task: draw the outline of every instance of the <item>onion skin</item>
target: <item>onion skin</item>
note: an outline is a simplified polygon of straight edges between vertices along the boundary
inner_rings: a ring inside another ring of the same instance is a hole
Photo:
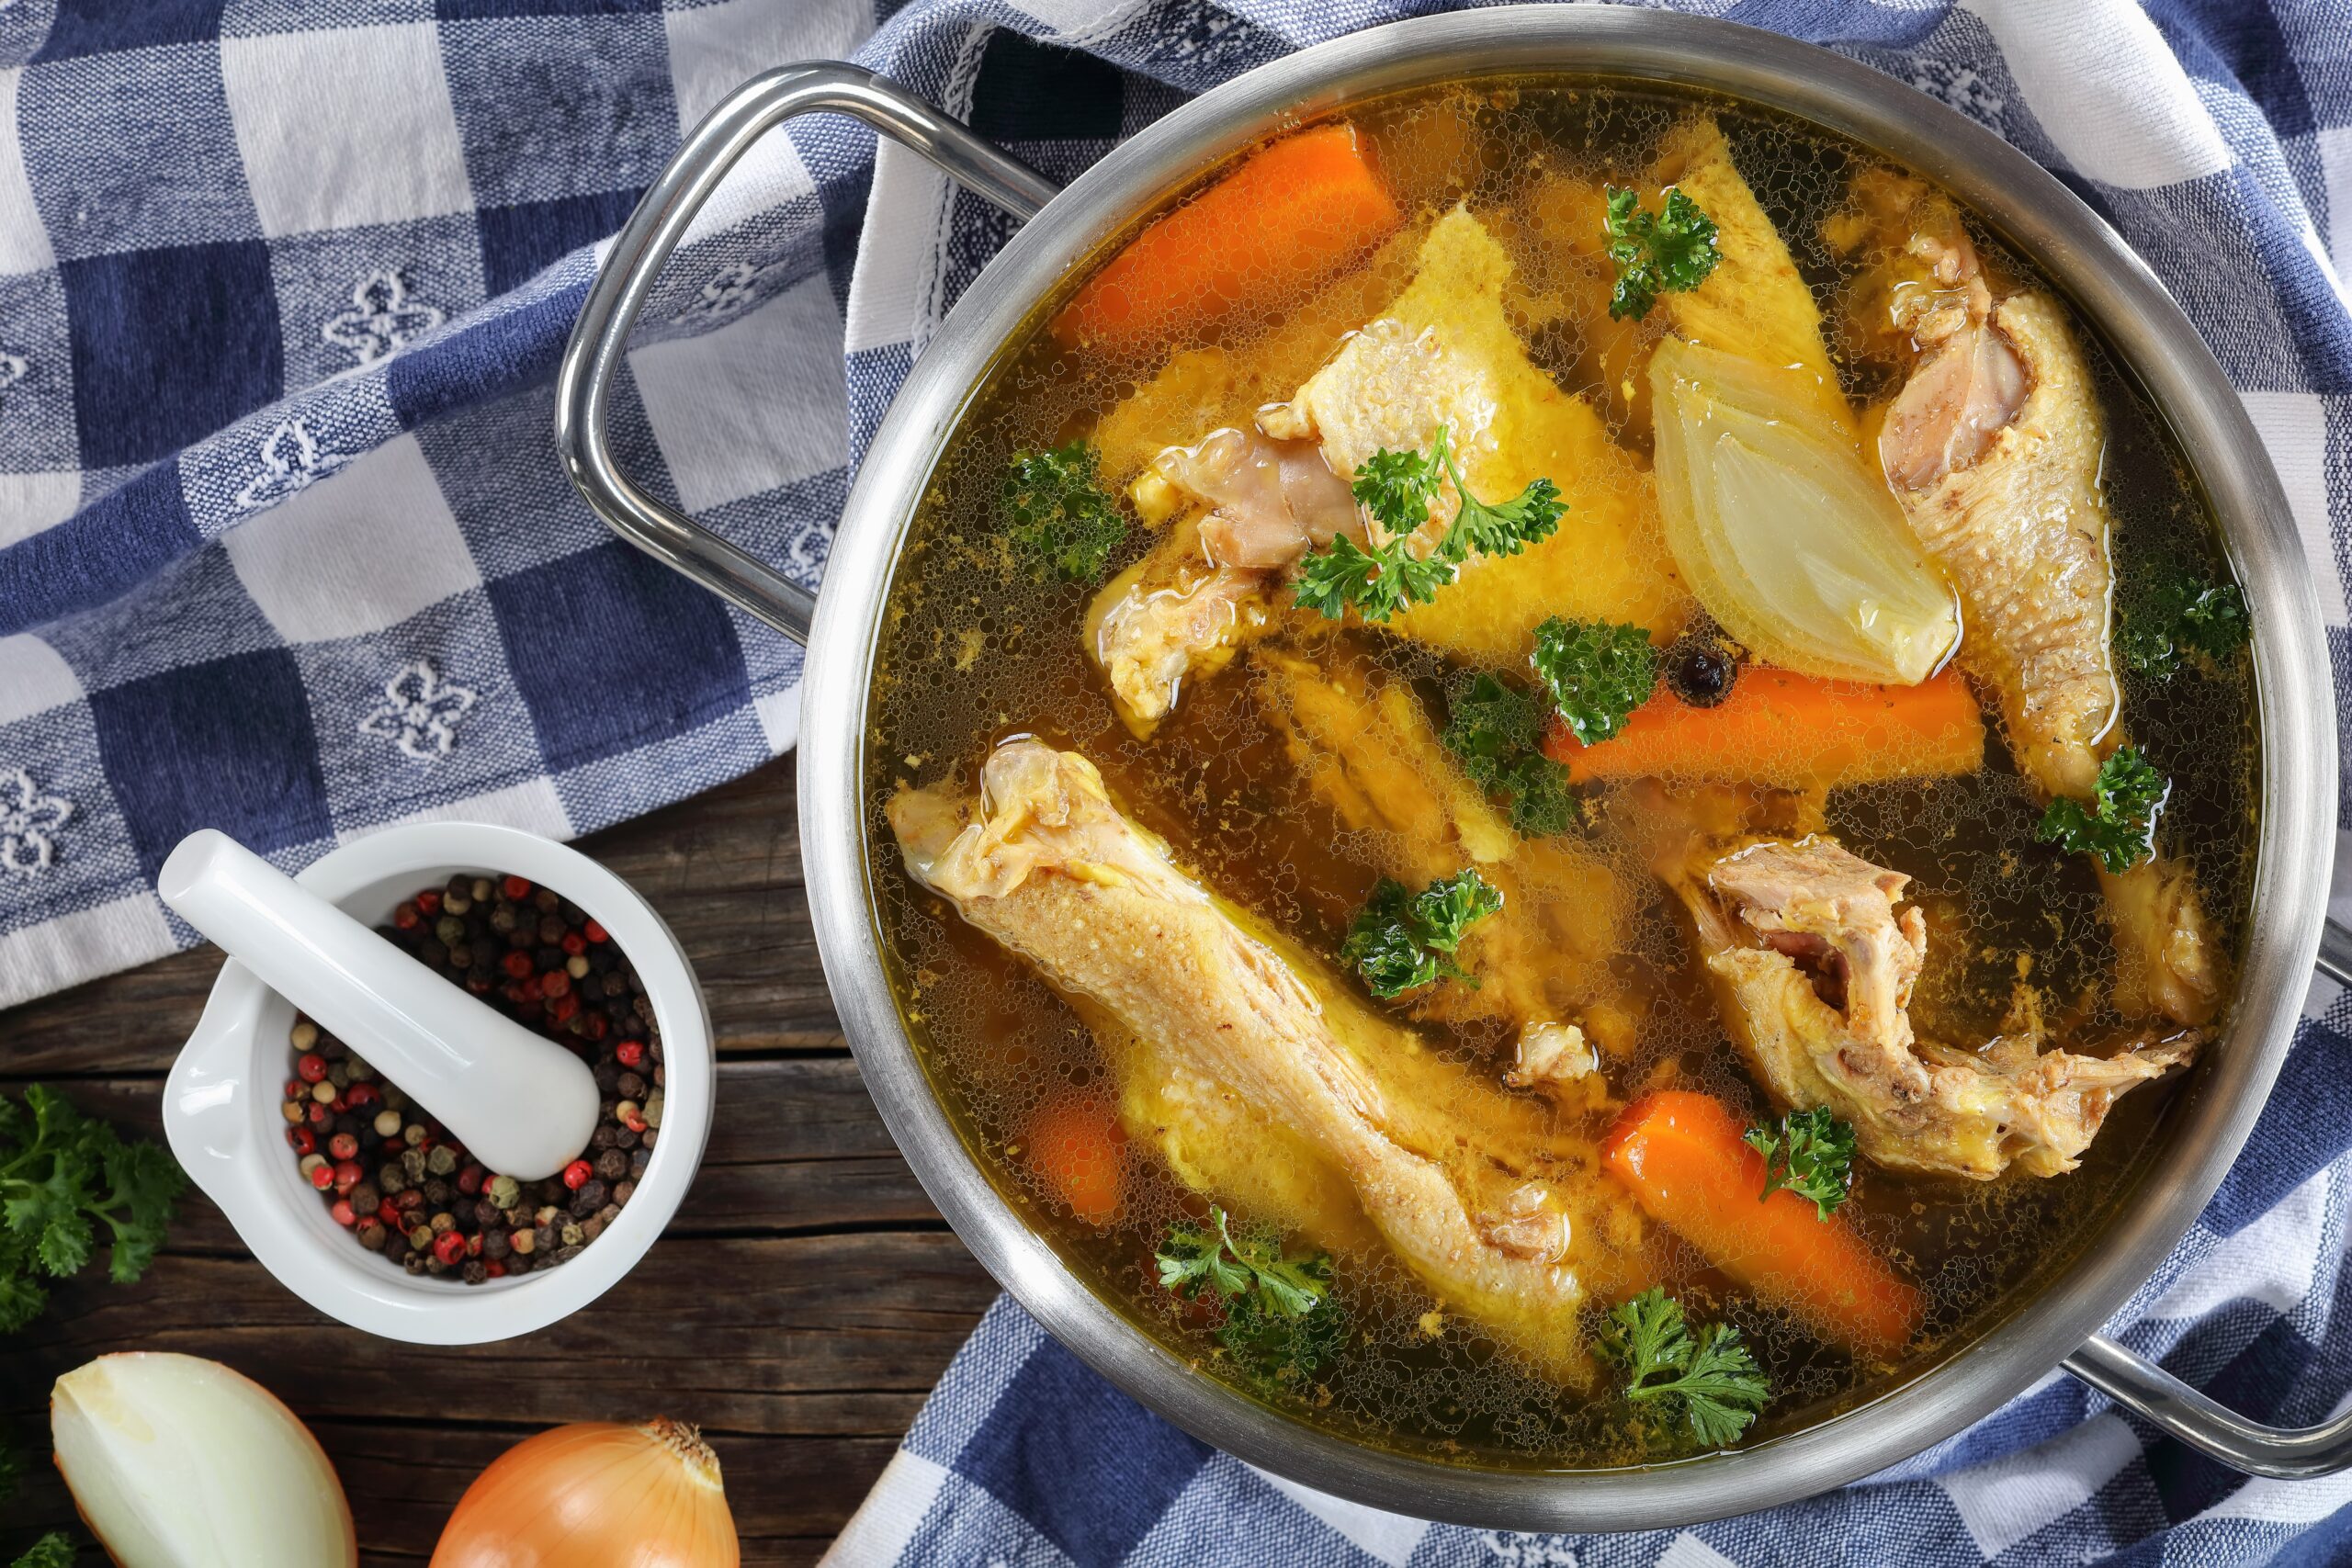
[[[740,1568],[740,1546],[716,1459],[693,1427],[659,1417],[639,1426],[591,1422],[560,1427],[526,1439],[493,1461],[469,1488],[444,1529],[429,1568]]]
[[[356,1568],[357,1550],[351,1515],[335,1472],[306,1427],[268,1391],[219,1362],[175,1353],[124,1353],[101,1357],[59,1378],[52,1391],[51,1431],[57,1463],[85,1524],[119,1568]]]

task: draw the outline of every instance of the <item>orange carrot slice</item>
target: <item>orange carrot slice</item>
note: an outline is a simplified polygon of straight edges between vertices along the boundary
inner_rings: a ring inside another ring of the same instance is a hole
[[[1058,1099],[1042,1107],[1029,1124],[1024,1158],[1029,1166],[1082,1222],[1099,1228],[1108,1224],[1119,1207],[1125,1183],[1124,1134],[1109,1104],[1094,1100]]]
[[[1574,781],[1650,776],[1699,780],[1751,781],[1796,788],[1823,787],[1901,777],[1965,774],[1982,766],[1985,729],[1977,702],[1956,670],[1948,670],[1916,686],[1888,686],[1820,679],[1760,665],[1743,668],[1728,698],[1710,709],[1687,705],[1662,684],[1613,737],[1588,748],[1556,722],[1545,743],[1548,753],[1569,767]]]
[[[1085,286],[1052,322],[1051,331],[1066,346],[1086,343],[1115,352],[1148,347],[1208,324],[1248,299],[1273,299],[1306,288],[1364,253],[1400,223],[1402,216],[1350,125],[1339,124],[1308,130],[1270,145],[1244,161],[1232,173],[1148,226]]]
[[[1760,1201],[1767,1177],[1763,1157],[1743,1141],[1744,1126],[1719,1100],[1699,1092],[1665,1089],[1643,1098],[1622,1112],[1600,1145],[1604,1165],[1631,1189],[1645,1212],[1690,1243],[1714,1265],[1769,1302],[1788,1306],[1826,1337],[1859,1350],[1885,1356],[1900,1349],[1917,1330],[1924,1309],[1920,1292],[1892,1270],[1842,1219],[1820,1220],[1815,1203],[1783,1189]]]

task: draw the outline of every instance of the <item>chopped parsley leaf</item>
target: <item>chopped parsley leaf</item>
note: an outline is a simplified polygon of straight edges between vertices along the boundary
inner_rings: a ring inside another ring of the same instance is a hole
[[[1627,716],[1651,696],[1657,675],[1657,658],[1645,629],[1627,625],[1565,620],[1555,615],[1537,627],[1532,663],[1573,736],[1584,745],[1595,744],[1618,733]]]
[[[1300,1386],[1336,1354],[1342,1334],[1342,1314],[1329,1293],[1332,1272],[1329,1255],[1319,1252],[1295,1258],[1283,1257],[1278,1237],[1261,1233],[1235,1237],[1225,1210],[1212,1204],[1208,1226],[1182,1223],[1172,1225],[1156,1257],[1161,1287],[1192,1301],[1209,1292],[1222,1306],[1223,1319],[1215,1335],[1238,1366],[1258,1382],[1277,1387]]]
[[[1768,1172],[1759,1201],[1784,1188],[1816,1204],[1818,1219],[1826,1222],[1849,1195],[1853,1177],[1855,1134],[1852,1127],[1824,1107],[1785,1113],[1776,1128],[1750,1128],[1744,1140],[1764,1156]]]
[[[1379,449],[1361,465],[1351,486],[1356,501],[1387,537],[1367,549],[1342,535],[1305,558],[1298,580],[1295,604],[1335,620],[1351,607],[1367,622],[1385,622],[1399,611],[1433,599],[1473,554],[1510,556],[1551,536],[1566,509],[1550,479],[1535,479],[1512,499],[1494,503],[1482,502],[1469,491],[1452,449],[1448,426],[1439,425],[1428,453]],[[1456,516],[1428,556],[1414,556],[1410,547],[1446,480],[1451,479],[1458,499]]]
[[[1074,582],[1097,581],[1125,536],[1126,525],[1114,502],[1100,484],[1097,454],[1085,442],[1074,441],[1054,449],[1015,452],[1000,489],[1010,537],[1035,573]]]
[[[2091,854],[2111,874],[2120,874],[2151,855],[2155,827],[2171,785],[2135,749],[2125,745],[2108,757],[2098,773],[2093,801],[2089,808],[2075,797],[2062,796],[2052,800],[2035,832],[2038,840],[2057,843],[2069,852]]]
[[[1471,925],[1502,908],[1502,892],[1486,882],[1473,867],[1453,877],[1438,879],[1418,896],[1393,880],[1382,878],[1371,899],[1353,919],[1340,951],[1343,961],[1355,966],[1374,996],[1389,1000],[1447,977],[1460,978],[1476,988],[1477,982],[1453,961]]]
[[[1625,1398],[1636,1404],[1663,1399],[1677,1401],[1701,1445],[1721,1448],[1736,1441],[1770,1397],[1769,1385],[1734,1325],[1708,1325],[1692,1337],[1680,1305],[1657,1286],[1610,1310],[1596,1339],[1600,1358],[1626,1374]]]
[[[1645,317],[1659,293],[1685,291],[1699,287],[1721,259],[1716,246],[1717,226],[1679,189],[1668,187],[1659,215],[1642,210],[1634,189],[1607,186],[1604,227],[1611,239],[1606,252],[1618,272],[1608,311],[1613,320]]]
[[[2123,665],[2134,673],[2162,682],[2171,679],[2194,654],[2219,663],[2247,642],[2251,628],[2242,591],[2233,583],[2207,581],[2177,568],[2163,570],[2154,583],[2131,594],[2119,614],[2114,645]]]
[[[1473,783],[1507,801],[1512,829],[1525,838],[1564,833],[1581,818],[1581,802],[1569,783],[1568,769],[1542,751],[1547,710],[1541,699],[1487,672],[1460,676],[1448,691],[1448,721],[1442,738]]]

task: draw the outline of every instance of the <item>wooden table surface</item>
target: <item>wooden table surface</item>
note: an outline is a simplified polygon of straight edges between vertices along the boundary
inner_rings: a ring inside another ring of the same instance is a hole
[[[801,880],[793,760],[787,758],[722,789],[583,840],[581,847],[631,882],[677,931],[707,991],[720,1060],[716,1122],[698,1179],[662,1238],[628,1278],[589,1308],[539,1334],[485,1347],[415,1349],[336,1325],[293,1298],[251,1258],[210,1201],[191,1190],[164,1255],[136,1286],[106,1284],[102,1266],[58,1290],[44,1318],[0,1354],[0,1405],[28,1463],[23,1495],[5,1511],[0,1562],[72,1515],[65,1491],[44,1464],[47,1391],[53,1377],[104,1351],[159,1348],[213,1357],[261,1382],[309,1422],[337,1467],[353,1505],[365,1564],[422,1561],[464,1487],[503,1449],[549,1424],[668,1415],[699,1423],[720,1456],[747,1565],[812,1562],[853,1511],[996,1288],[940,1219],[889,1140],[849,1057],[819,966]],[[0,1088],[43,1080],[130,1131],[159,1138],[161,1082],[220,965],[218,952],[206,947],[0,1014]]]

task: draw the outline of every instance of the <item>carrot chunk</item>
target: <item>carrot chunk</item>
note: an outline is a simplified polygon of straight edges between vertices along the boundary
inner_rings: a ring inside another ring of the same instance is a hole
[[[1051,331],[1067,346],[1084,342],[1114,351],[1147,348],[1207,325],[1251,297],[1275,299],[1309,286],[1366,252],[1398,224],[1402,215],[1349,124],[1307,130],[1272,144],[1245,160],[1232,173],[1148,226],[1084,287],[1052,322]]]
[[[1713,707],[1690,707],[1662,684],[1611,739],[1587,747],[1556,722],[1545,741],[1549,754],[1570,768],[1574,781],[1650,776],[1699,780],[1749,780],[1795,788],[1827,787],[1891,778],[1966,774],[1982,766],[1984,740],[1983,716],[1964,680],[1952,669],[1910,687],[1819,679],[1770,667],[1744,668],[1728,697]]]
[[[1826,1337],[1860,1351],[1883,1355],[1898,1351],[1917,1330],[1924,1307],[1919,1291],[1895,1274],[1842,1219],[1820,1220],[1814,1202],[1784,1189],[1759,1201],[1767,1179],[1764,1158],[1743,1141],[1744,1126],[1721,1101],[1704,1093],[1665,1089],[1641,1099],[1622,1112],[1600,1145],[1604,1165],[1631,1189],[1644,1211],[1690,1243],[1715,1266],[1767,1301],[1790,1307]]]
[[[1125,1184],[1124,1134],[1110,1106],[1097,1100],[1060,1099],[1042,1106],[1029,1125],[1025,1153],[1026,1163],[1083,1223],[1099,1227],[1107,1224],[1118,1210]]]

